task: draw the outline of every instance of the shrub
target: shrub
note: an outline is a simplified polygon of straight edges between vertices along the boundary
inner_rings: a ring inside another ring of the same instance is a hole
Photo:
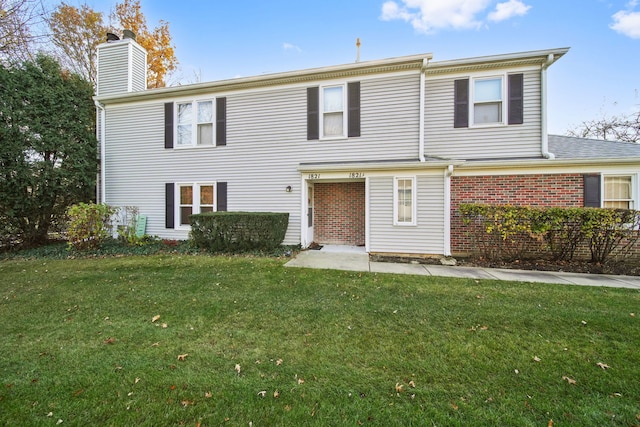
[[[197,247],[213,252],[243,252],[257,249],[266,250],[275,248],[283,242],[288,225],[289,213],[257,212],[213,212],[193,215],[190,217],[191,229],[190,238]]]
[[[67,233],[68,243],[69,247],[78,250],[94,249],[100,246],[103,241],[111,236],[111,217],[117,210],[105,204],[84,203],[80,203],[67,208],[67,214],[68,218]]]

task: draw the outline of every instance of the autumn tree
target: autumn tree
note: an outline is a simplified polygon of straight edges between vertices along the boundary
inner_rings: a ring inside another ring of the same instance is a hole
[[[569,136],[607,140],[613,140],[627,142],[640,143],[640,111],[633,114],[613,116],[604,116],[601,118],[583,122],[574,129],[568,131]]]
[[[0,0],[0,59],[4,62],[17,62],[31,58],[38,36],[32,31],[32,27],[37,25],[43,21],[45,13],[41,0]]]
[[[74,72],[83,76],[96,86],[97,78],[97,46],[105,40],[107,28],[103,23],[103,13],[94,11],[86,4],[77,7],[62,3],[55,9],[50,18],[50,28],[53,36],[52,40],[59,52],[58,57],[63,66]]]
[[[90,83],[78,75],[66,71],[51,57],[39,55],[32,61],[27,61],[17,65],[0,65],[0,181],[0,239],[6,242],[20,241],[26,244],[35,244],[46,240],[49,228],[61,220],[67,207],[78,202],[91,200],[95,194],[95,183],[97,171],[97,142],[95,136],[95,111],[92,99],[93,89]]]
[[[113,11],[110,15],[111,25],[104,24],[103,13],[95,11],[85,4],[79,7],[72,6],[62,2],[51,15],[49,25],[54,36],[53,41],[57,48],[61,62],[70,69],[80,73],[92,82],[95,87],[96,80],[97,46],[105,41],[106,31],[122,35],[122,30],[127,29],[133,31],[136,35],[136,41],[148,51],[147,86],[151,88],[162,87],[166,85],[166,78],[177,66],[174,48],[171,43],[171,38],[168,22],[160,21],[159,25],[150,31],[147,25],[146,18],[142,12],[139,1],[125,0],[121,3],[117,3]]]

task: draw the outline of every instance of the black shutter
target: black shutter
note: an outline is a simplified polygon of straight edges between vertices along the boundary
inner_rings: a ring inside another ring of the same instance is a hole
[[[583,175],[584,197],[584,207],[601,207],[601,176],[598,174],[593,174],[589,175]]]
[[[173,183],[166,183],[165,186],[165,227],[171,229],[175,228],[174,224],[175,208],[175,200],[174,189],[175,187]]]
[[[173,112],[174,110],[172,101],[164,104],[164,114],[165,118],[164,123],[164,143],[165,149],[173,148],[173,134],[174,136],[173,127]]]
[[[359,137],[360,135],[360,82],[352,82],[347,84],[347,93],[348,97],[347,101],[348,107],[348,137]]]
[[[216,146],[226,146],[226,97],[216,98]]]
[[[319,139],[319,87],[311,87],[307,89],[307,140],[315,140]]]
[[[468,127],[469,119],[469,79],[460,79],[454,81],[454,128],[461,128]]]
[[[216,207],[217,211],[227,211],[227,182],[217,182],[216,193]]]
[[[523,74],[513,74],[508,76],[508,124],[510,125],[523,123]]]

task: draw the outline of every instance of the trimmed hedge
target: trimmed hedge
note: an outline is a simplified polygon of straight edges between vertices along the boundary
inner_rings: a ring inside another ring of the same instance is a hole
[[[241,252],[255,250],[269,250],[278,247],[284,239],[288,225],[289,213],[259,212],[211,212],[200,214],[191,215],[190,220],[191,227],[190,238],[197,247],[212,252]]]
[[[579,208],[535,208],[520,206],[500,205],[462,204],[459,209],[465,225],[469,226],[469,232],[474,236],[480,253],[486,258],[510,260],[537,256],[540,251],[549,253],[553,259],[567,261],[573,259],[579,246],[584,245],[588,248],[593,263],[606,263],[614,253],[624,257],[638,250],[637,246],[640,236],[640,211],[623,209]]]

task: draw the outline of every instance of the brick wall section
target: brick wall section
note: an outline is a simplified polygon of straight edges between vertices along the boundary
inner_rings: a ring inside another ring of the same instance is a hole
[[[504,205],[509,204],[519,206],[544,207],[580,207],[584,206],[583,183],[583,176],[579,174],[561,174],[547,175],[538,174],[534,175],[478,176],[465,177],[453,176],[451,180],[451,250],[453,254],[467,254],[473,252],[473,245],[470,237],[466,231],[458,211],[459,204],[476,203],[496,205]]]
[[[365,244],[365,182],[349,182],[347,183],[314,183],[314,242],[321,244],[333,244],[356,245],[361,246]]]

